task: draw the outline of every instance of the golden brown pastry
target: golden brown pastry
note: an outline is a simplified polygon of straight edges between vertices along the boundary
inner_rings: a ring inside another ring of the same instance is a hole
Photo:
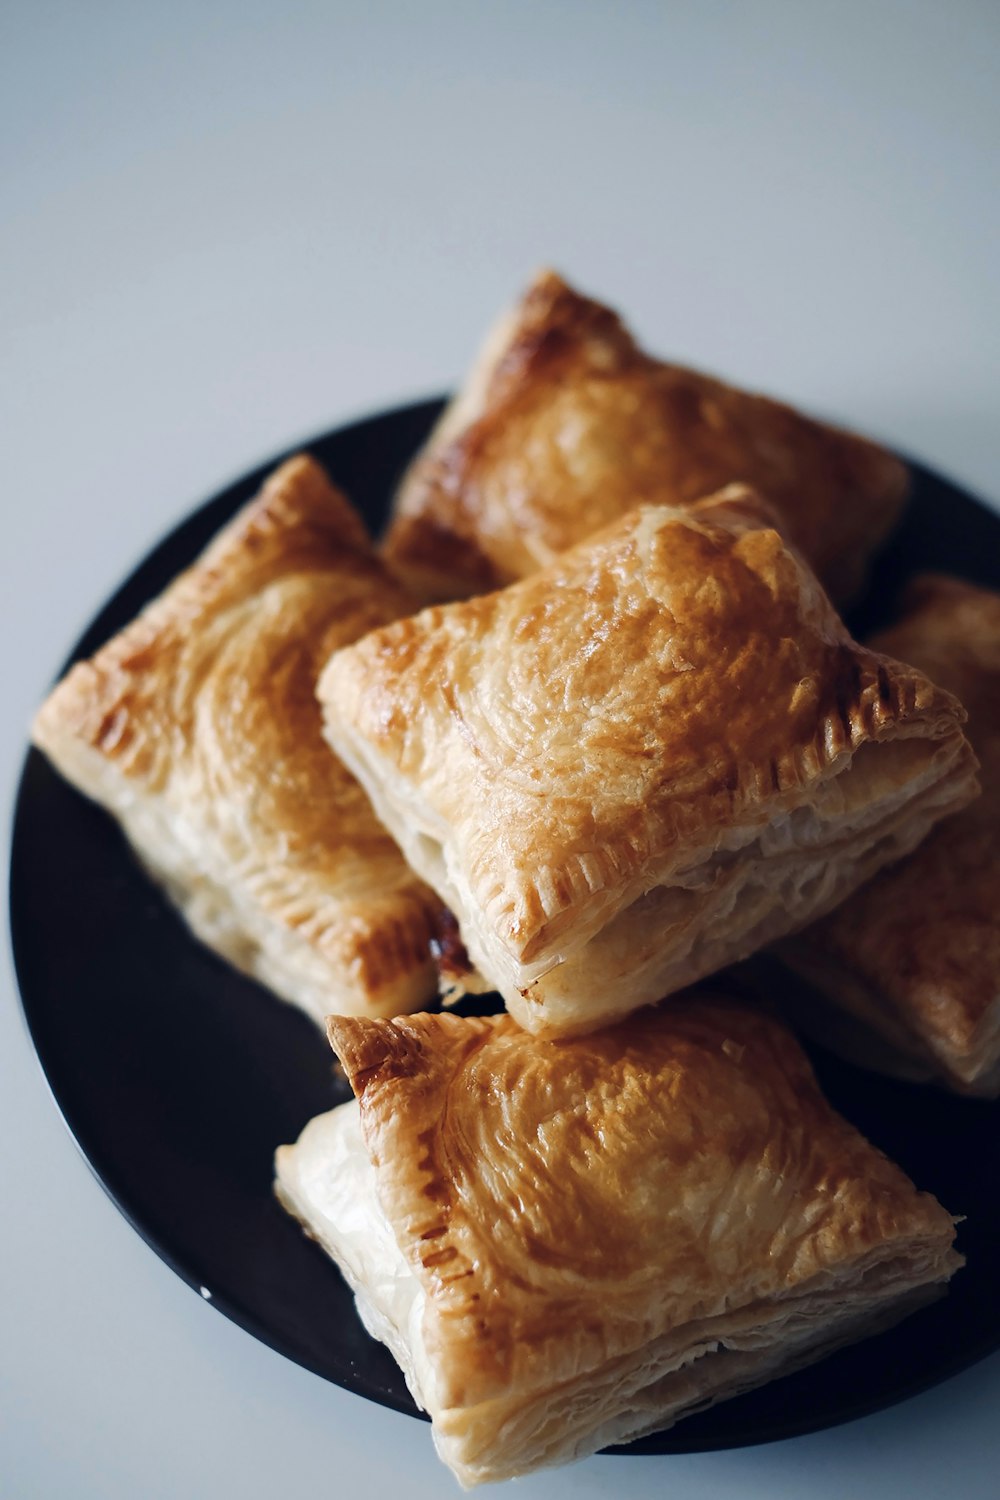
[[[829,911],[884,864],[909,852],[939,819],[975,795],[975,760],[961,732],[962,708],[921,674],[854,644],[814,577],[770,523],[771,511],[746,487],[734,486],[692,507],[645,507],[509,589],[402,620],[335,654],[319,682],[329,740],[363,784],[415,870],[435,888],[457,919],[470,959],[523,1026],[540,1035],[579,1033],[663,997]]]
[[[548,1043],[528,1036],[507,1016],[473,1019],[426,1014],[396,1021],[332,1020],[329,1034],[359,1100],[312,1120],[296,1145],[277,1152],[277,1196],[341,1266],[369,1332],[389,1345],[417,1402],[430,1413],[438,1453],[466,1486],[520,1475],[670,1426],[680,1417],[806,1364],[894,1322],[934,1295],[960,1265],[951,1216],[827,1106],[792,1035],[762,1014],[700,995],[575,1041]]]
[[[836,599],[858,593],[869,560],[898,519],[908,488],[907,470],[896,458],[870,442],[803,416],[789,407],[645,355],[613,311],[580,295],[550,271],[540,274],[514,311],[494,329],[461,395],[453,402],[402,483],[386,548],[392,563],[424,598],[458,598],[524,577],[640,502],[685,504],[737,479],[758,487],[777,505],[788,535],[814,566]]]
[[[981,764],[982,798],[967,810],[948,820],[907,860],[886,871],[825,920],[782,948],[782,957],[832,1001],[833,1010],[818,1009],[806,995],[795,1011],[801,1022],[858,1061],[889,1071],[936,1079],[960,1091],[991,1096],[1000,1095],[1000,596],[956,579],[928,575],[915,581],[909,593],[905,618],[875,639],[878,649],[911,662],[961,699],[969,714],[968,733]]]
[[[389,1015],[424,1004],[436,985],[428,947],[436,901],[412,874],[372,812],[364,793],[324,743],[315,691],[316,672],[332,650],[413,607],[379,565],[360,519],[311,458],[298,456],[282,466],[193,566],[91,660],[75,666],[42,707],[34,725],[34,741],[74,785],[115,814],[144,863],[164,883],[198,937],[320,1021],[332,1011]]]

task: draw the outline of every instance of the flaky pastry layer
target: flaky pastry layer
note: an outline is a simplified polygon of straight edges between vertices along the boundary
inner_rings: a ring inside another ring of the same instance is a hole
[[[876,648],[912,663],[961,699],[968,712],[968,734],[980,762],[983,795],[972,807],[946,820],[910,858],[883,873],[821,923],[781,947],[782,958],[824,994],[833,1009],[817,1008],[807,995],[796,1004],[796,1018],[840,1051],[876,1069],[937,1080],[959,1091],[993,1097],[1000,1093],[1000,595],[955,579],[928,574],[912,583],[901,620],[874,640]]]
[[[792,1036],[768,1018],[715,998],[698,997],[572,1042],[542,1043],[504,1017],[419,1016],[395,1022],[333,1021],[329,1033],[360,1101],[311,1122],[298,1143],[277,1153],[277,1194],[343,1268],[369,1329],[391,1347],[417,1400],[431,1414],[438,1451],[465,1485],[510,1477],[669,1425],[690,1412],[793,1369],[899,1318],[940,1288],[958,1266],[951,1217],[828,1108]]]
[[[314,461],[303,455],[284,464],[187,572],[90,660],[74,666],[37,714],[32,737],[66,777],[116,817],[141,858],[168,890],[196,934],[212,948],[321,1021],[331,1010],[390,1015],[424,1004],[436,987],[428,946],[437,902],[411,872],[373,814],[362,789],[324,743],[315,692],[316,673],[332,650],[411,609],[410,599],[379,565],[360,519]]]
[[[962,709],[920,673],[854,643],[811,573],[780,537],[767,504],[744,486],[733,486],[691,508],[645,507],[510,589],[401,620],[333,656],[318,684],[329,742],[361,781],[410,863],[455,914],[469,958],[522,1024],[540,1035],[579,1032],[652,1001],[747,954],[829,910],[885,864],[914,848],[935,822],[976,795],[975,760],[961,732]]]
[[[775,502],[790,539],[804,552],[836,598],[857,593],[871,555],[885,539],[901,512],[908,488],[907,470],[897,459],[871,442],[814,421],[775,401],[645,355],[612,310],[578,294],[553,272],[542,272],[488,339],[465,387],[449,408],[401,485],[386,548],[390,561],[425,599],[450,599],[489,589],[528,575],[639,503],[686,504],[734,480],[758,486]]]

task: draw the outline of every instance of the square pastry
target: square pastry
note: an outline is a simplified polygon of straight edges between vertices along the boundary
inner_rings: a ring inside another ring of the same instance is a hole
[[[686,504],[734,480],[756,485],[776,504],[787,534],[806,556],[836,598],[858,593],[869,559],[897,521],[909,487],[905,465],[875,444],[802,415],[788,406],[646,355],[612,310],[578,294],[555,274],[538,275],[519,305],[493,331],[468,381],[403,480],[387,540],[387,556],[418,593],[429,600],[462,597],[524,577],[640,502]]]
[[[982,796],[975,805],[944,822],[912,856],[883,873],[822,922],[781,946],[781,957],[826,997],[832,1008],[818,1007],[812,994],[801,996],[794,1013],[801,1024],[858,1062],[909,1076],[935,1079],[959,1091],[989,1096],[1000,1095],[1000,595],[955,579],[927,575],[911,584],[903,619],[872,641],[876,648],[913,664],[960,698],[968,713],[968,734],[981,764]]]
[[[426,611],[378,631],[333,657],[318,685],[330,742],[367,788],[380,817],[456,918],[469,958],[523,1026],[540,1035],[583,1031],[659,998],[756,950],[831,909],[888,862],[910,852],[936,822],[976,794],[975,759],[962,734],[962,707],[921,673],[855,644],[810,571],[781,538],[768,507],[746,487],[733,486],[693,507],[643,507],[532,577],[491,595]]]
[[[437,984],[428,948],[437,901],[412,873],[370,809],[367,797],[325,744],[315,690],[317,672],[332,650],[410,610],[411,601],[376,559],[361,520],[311,459],[299,456],[284,464],[187,572],[90,660],[74,666],[36,715],[34,741],[72,783],[115,815],[143,862],[168,891],[197,935],[219,953],[321,1021],[332,1011],[389,1015],[425,1004]]]
[[[465,1486],[521,1475],[668,1427],[685,1415],[787,1373],[893,1323],[938,1293],[962,1261],[953,1248],[953,1218],[827,1106],[792,1035],[762,1013],[699,995],[583,1038],[551,1043],[532,1038],[506,1016],[421,1015],[396,1021],[333,1019],[328,1030],[358,1099],[314,1120],[276,1159],[278,1197],[342,1268],[369,1332],[389,1345],[418,1404],[430,1414],[438,1453]]]

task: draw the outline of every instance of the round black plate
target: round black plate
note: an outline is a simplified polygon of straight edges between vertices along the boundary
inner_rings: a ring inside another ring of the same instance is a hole
[[[11,930],[24,1009],[38,1055],[65,1120],[105,1189],[140,1234],[175,1271],[235,1321],[277,1350],[347,1389],[404,1412],[416,1413],[395,1362],[361,1329],[347,1288],[326,1258],[276,1205],[271,1193],[273,1148],[294,1139],[309,1118],[340,1100],[327,1045],[313,1024],[200,947],[133,860],[113,821],[69,788],[37,752],[27,756],[17,804],[11,872]],[[996,1107],[874,1078],[818,1053],[820,1079],[836,1106],[954,1213],[968,1215],[959,1237],[969,1261],[946,1298],[895,1329],[807,1370],[685,1421],[674,1431],[633,1444],[629,1452],[685,1452],[757,1443],[821,1428],[893,1403],[944,1378],[1000,1345],[1000,1191]],[[876,622],[899,584],[917,567],[948,570],[1000,587],[1000,520],[944,479],[915,466],[915,499],[869,594],[879,600],[854,617],[862,629]],[[433,401],[385,413],[321,437],[307,446],[379,529],[397,475],[427,432],[442,403]],[[205,504],[160,544],[99,614],[73,653],[88,656],[187,565],[226,519],[254,494],[274,459]]]

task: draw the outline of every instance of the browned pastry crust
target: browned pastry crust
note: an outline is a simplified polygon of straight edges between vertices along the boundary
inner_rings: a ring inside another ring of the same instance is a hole
[[[833,1031],[834,1017],[820,1012],[824,1039],[881,1070],[933,1077],[957,1090],[992,1096],[1000,1095],[1000,596],[956,579],[927,574],[914,582],[905,601],[906,615],[872,644],[915,665],[961,699],[969,714],[968,733],[981,764],[982,798],[972,807],[943,823],[911,857],[880,875],[824,921],[781,949],[783,958],[861,1027]],[[811,1006],[806,996],[795,1013],[808,1026]],[[889,1046],[875,1050],[878,1037]]]
[[[426,1014],[391,1022],[333,1019],[329,1035],[360,1101],[361,1148],[351,1104],[311,1123],[298,1145],[279,1150],[277,1193],[343,1266],[371,1328],[391,1345],[418,1399],[431,1414],[438,1451],[466,1484],[513,1476],[669,1425],[683,1415],[799,1366],[900,1317],[958,1269],[952,1218],[827,1106],[793,1037],[765,1014],[701,995],[571,1042],[545,1043],[524,1033],[508,1016],[475,1019]],[[358,1212],[365,1198],[373,1222],[368,1234]],[[361,1149],[368,1154],[363,1172],[348,1162]]]
[[[335,655],[318,685],[330,742],[368,789],[376,809],[417,870],[456,914],[468,955],[523,1025],[540,1034],[563,1034],[596,1026],[712,972],[830,909],[889,860],[910,851],[938,819],[976,795],[975,761],[961,733],[961,707],[920,673],[856,645],[813,577],[770,523],[772,513],[750,490],[734,485],[693,507],[643,507],[516,586],[395,623]]]
[[[360,518],[312,460],[302,455],[284,464],[187,572],[91,660],[76,665],[43,705],[34,724],[34,740],[73,783],[116,815],[140,856],[168,889],[199,937],[321,1021],[333,1009],[390,1015],[425,1003],[436,983],[428,949],[436,901],[411,873],[372,812],[364,793],[324,743],[314,688],[318,669],[333,649],[411,609],[411,601],[378,563]]]
[[[524,577],[639,503],[688,503],[736,479],[757,486],[777,505],[788,535],[814,566],[834,596],[842,600],[858,592],[868,561],[898,519],[908,488],[907,470],[896,458],[867,440],[809,419],[787,406],[645,355],[612,310],[579,294],[549,270],[537,277],[516,309],[494,330],[463,392],[451,406],[403,481],[385,549],[392,563],[423,598],[458,598]]]

